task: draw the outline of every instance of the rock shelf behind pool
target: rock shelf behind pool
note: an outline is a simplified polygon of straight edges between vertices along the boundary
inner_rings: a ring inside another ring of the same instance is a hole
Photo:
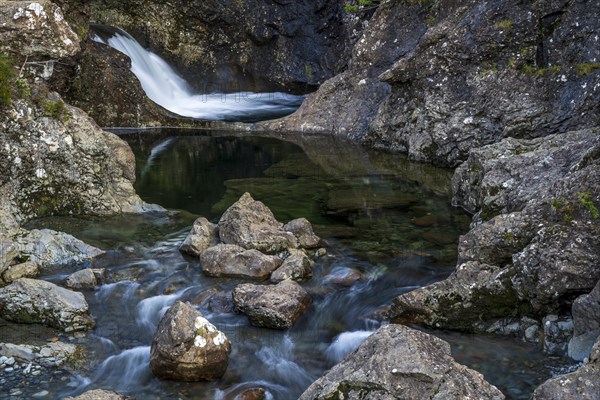
[[[450,354],[450,346],[447,342],[422,332],[400,325],[388,325],[381,328],[367,339],[361,346],[310,386],[301,396],[300,400],[319,400],[343,398],[347,400],[369,399],[388,400],[438,399],[451,400],[473,399],[484,400],[500,400],[506,398],[497,388],[486,382],[481,374],[457,363]]]
[[[155,376],[164,379],[184,381],[202,381],[219,379],[226,371],[231,350],[231,344],[227,337],[202,316],[195,308],[188,303],[177,301],[165,314],[161,320],[154,336],[151,348],[150,368]]]
[[[83,294],[66,289],[49,282],[34,279],[22,278],[5,287],[0,288],[0,313],[6,320],[22,323],[38,323],[61,329],[67,332],[86,330],[94,326],[94,322],[88,313],[88,305]]]
[[[247,315],[253,325],[261,327],[276,329],[286,329],[291,328],[294,324],[304,313],[312,302],[310,295],[296,282],[290,280],[286,280],[276,285],[263,285],[245,284],[239,285],[234,289],[232,297],[238,310]]]

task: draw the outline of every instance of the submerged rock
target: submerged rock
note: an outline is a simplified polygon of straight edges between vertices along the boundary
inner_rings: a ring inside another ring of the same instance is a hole
[[[287,232],[283,229],[283,224],[276,220],[271,210],[260,201],[255,201],[249,193],[245,193],[238,201],[228,208],[221,218],[218,224],[219,228],[219,233],[221,241],[226,244],[235,244],[246,249],[255,249],[267,253],[274,254],[292,248],[298,248],[298,242],[294,234]]]
[[[458,363],[451,356],[449,344],[441,339],[401,325],[388,325],[379,329],[354,351],[315,382],[300,396],[300,400],[344,399],[348,400],[371,399],[384,400],[445,399],[479,399],[500,400],[506,398],[497,388],[487,382],[481,374]]]
[[[277,283],[289,279],[296,281],[300,281],[310,279],[312,276],[312,269],[314,264],[304,252],[299,250],[291,250],[291,254],[285,259],[280,267],[271,274],[270,282]]]
[[[594,346],[588,362],[574,372],[549,379],[535,390],[532,396],[532,400],[596,400],[600,399],[600,340],[598,340]]]
[[[246,250],[239,246],[231,244],[219,244],[208,249],[203,252],[200,259],[202,271],[206,275],[214,277],[234,277],[261,280],[265,280],[282,264],[282,260],[275,256],[266,255],[256,250]]]
[[[190,232],[180,247],[180,251],[195,256],[200,256],[204,250],[219,243],[219,239],[218,226],[210,222],[204,217],[200,217],[194,221],[192,228]]]
[[[104,269],[95,269],[88,268],[81,270],[77,271],[67,277],[65,284],[69,287],[75,289],[86,289],[93,288],[98,285],[104,281],[105,271]]]
[[[64,400],[133,400],[133,398],[122,395],[115,392],[105,390],[101,389],[93,389],[95,390],[90,390],[83,393],[76,397],[68,397]]]
[[[284,225],[283,229],[294,234],[298,240],[299,246],[302,248],[309,249],[318,248],[321,242],[320,238],[314,234],[313,228],[309,221],[305,218],[299,218],[291,221]]]
[[[252,325],[268,328],[277,329],[290,329],[294,324],[304,313],[312,302],[310,295],[296,282],[289,280],[285,280],[276,285],[265,285],[243,284],[237,286],[234,290],[232,295],[236,308],[248,316]]]
[[[154,375],[162,379],[186,381],[190,382],[195,381],[215,380],[223,376],[228,366],[231,349],[231,344],[227,337],[208,321],[193,307],[188,303],[178,301],[169,308],[162,318],[153,339],[151,349],[150,367]]]
[[[29,232],[24,236],[17,239],[21,255],[37,263],[43,268],[49,268],[74,264],[90,260],[105,253],[104,251],[89,245],[78,239],[68,234],[47,229],[37,230],[37,229]]]
[[[0,355],[7,357],[11,357],[22,362],[30,362],[47,367],[60,366],[66,363],[80,351],[76,345],[58,341],[39,346],[26,344],[0,343]]]
[[[83,294],[65,289],[49,282],[34,279],[22,278],[5,287],[0,288],[0,312],[3,317],[8,320],[21,323],[38,323],[61,329],[67,332],[86,330],[94,326],[94,322],[88,313],[88,305]]]

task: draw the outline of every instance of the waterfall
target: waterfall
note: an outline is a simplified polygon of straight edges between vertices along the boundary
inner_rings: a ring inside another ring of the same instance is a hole
[[[130,35],[121,29],[98,26],[91,27],[97,32],[91,39],[97,42],[108,45],[128,56],[131,60],[131,71],[139,80],[144,91],[151,100],[168,110],[181,116],[205,120],[257,120],[274,118],[291,113],[299,107],[304,97],[277,92],[267,93],[258,93],[248,92],[197,94],[193,93],[185,80],[181,77],[159,56],[145,49]],[[110,32],[112,36],[107,37],[106,32]]]

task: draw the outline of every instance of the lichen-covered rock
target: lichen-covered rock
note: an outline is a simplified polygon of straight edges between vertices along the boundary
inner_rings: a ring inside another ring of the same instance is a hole
[[[318,248],[321,242],[319,237],[315,235],[312,226],[309,221],[305,218],[299,218],[291,221],[284,225],[283,229],[294,234],[298,240],[299,247],[307,249]]]
[[[88,289],[93,288],[98,285],[104,282],[105,270],[103,269],[97,269],[85,268],[85,269],[77,271],[69,275],[64,283],[69,287],[75,289]]]
[[[18,279],[23,278],[34,278],[38,276],[40,272],[40,267],[38,263],[34,261],[26,261],[28,262],[21,263],[11,266],[4,271],[1,275],[1,280],[6,283],[10,283]]]
[[[256,250],[246,250],[240,246],[229,244],[219,244],[208,249],[203,252],[200,259],[202,271],[206,275],[214,277],[234,277],[261,280],[265,280],[282,264],[282,260],[276,256],[265,255]]]
[[[88,313],[88,305],[83,294],[65,289],[49,282],[34,279],[22,278],[0,289],[0,312],[5,319],[21,323],[38,323],[61,329],[67,332],[86,330],[94,326],[94,322]]]
[[[6,168],[0,179],[0,222],[8,231],[8,235],[14,235],[21,224],[33,218],[57,214],[70,215],[110,215],[122,213],[136,213],[159,208],[146,206],[135,192],[133,186],[135,179],[135,158],[127,143],[113,134],[101,130],[92,119],[79,109],[64,105],[64,115],[55,117],[44,116],[44,111],[22,100],[14,101],[13,107],[0,114],[0,158],[6,162]],[[58,104],[63,101],[58,98],[46,101]]]
[[[23,236],[16,239],[21,255],[29,260],[37,263],[43,268],[70,265],[89,260],[104,254],[104,251],[89,245],[78,239],[68,234],[47,229],[37,230],[37,229],[28,232]]]
[[[200,256],[202,252],[212,246],[218,245],[219,239],[218,226],[210,222],[205,217],[201,217],[194,221],[192,228],[190,232],[180,247],[180,251],[195,256]]]
[[[65,20],[61,8],[49,0],[39,0],[37,1],[7,1],[0,3],[0,20],[2,24],[0,28],[0,52],[32,57],[47,56],[58,58],[63,58],[75,55],[80,50],[79,39]]]
[[[310,279],[312,276],[312,269],[314,264],[303,251],[297,250],[291,250],[291,254],[285,259],[280,267],[271,274],[270,282],[277,283],[289,279],[296,281],[300,281]]]
[[[219,221],[218,225],[219,229],[219,235],[222,242],[226,244],[235,244],[246,249],[254,249],[271,254],[298,247],[298,243],[294,234],[287,232],[283,229],[283,224],[277,221],[270,209],[261,202],[253,199],[249,193],[244,193],[240,199],[226,210]]]
[[[594,346],[588,362],[574,372],[552,378],[541,385],[535,390],[532,396],[532,400],[600,400],[600,340],[598,340]]]
[[[0,355],[7,357],[12,357],[22,362],[30,362],[47,367],[61,366],[80,353],[81,349],[77,346],[73,344],[58,341],[48,343],[40,346],[24,344],[0,343]]]
[[[590,355],[592,347],[594,343],[600,335],[600,280],[590,293],[578,297],[574,302],[571,310],[573,319],[573,327],[574,329],[573,336],[568,345],[568,353],[571,358],[581,361]]]
[[[154,375],[163,379],[186,381],[199,381],[220,379],[226,371],[231,350],[231,344],[227,337],[208,321],[190,304],[177,301],[165,314],[162,318],[153,339],[151,350],[150,367]]]
[[[346,399],[351,400],[367,399],[390,400],[437,399],[457,399],[499,400],[506,398],[497,388],[487,382],[481,374],[458,363],[451,356],[449,343],[430,335],[401,325],[392,325],[382,327],[342,361],[315,382],[300,396],[300,400]]]
[[[237,286],[234,290],[232,296],[237,309],[248,316],[252,325],[268,328],[277,329],[290,329],[294,324],[304,313],[312,302],[310,295],[297,283],[291,280],[286,280],[274,285],[265,285],[243,284]]]
[[[448,279],[399,296],[392,307],[392,316],[395,321],[418,322],[438,327],[518,335],[530,341],[537,341],[537,331],[546,351],[563,353],[573,331],[569,309],[577,297],[592,290],[600,278],[598,259],[600,252],[600,237],[596,234],[600,228],[600,130],[591,129],[548,137],[544,140],[507,140],[472,151],[473,157],[457,170],[454,180],[455,201],[478,213],[475,218],[476,226],[459,240],[459,266]]]

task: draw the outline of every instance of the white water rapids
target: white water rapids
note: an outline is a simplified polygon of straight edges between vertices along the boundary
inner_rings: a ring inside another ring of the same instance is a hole
[[[181,116],[205,120],[220,120],[269,119],[291,113],[298,108],[304,97],[277,92],[267,93],[242,92],[228,93],[193,94],[185,80],[178,75],[161,57],[145,49],[131,36],[122,30],[114,28],[114,34],[106,40],[97,34],[92,37],[94,41],[105,44],[127,55],[131,60],[131,70],[139,80],[144,91],[151,100],[168,110]]]

